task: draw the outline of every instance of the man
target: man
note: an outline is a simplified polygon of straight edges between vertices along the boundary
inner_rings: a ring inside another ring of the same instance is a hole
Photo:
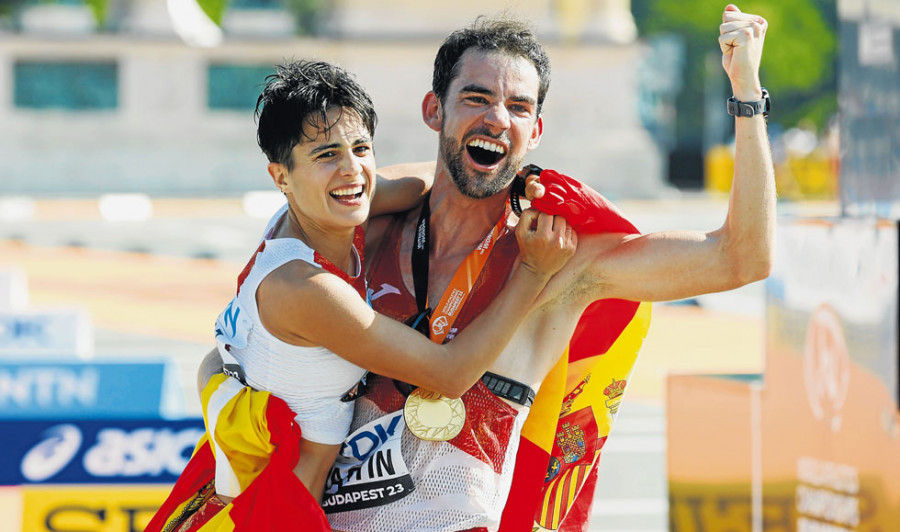
[[[548,285],[540,301],[485,378],[462,397],[464,413],[454,401],[429,398],[427,393],[372,375],[356,400],[355,420],[332,475],[322,504],[334,529],[343,531],[408,530],[565,529],[567,514],[589,507],[592,476],[604,440],[596,418],[559,426],[572,434],[571,440],[552,434],[556,428],[522,426],[531,405],[530,422],[540,414],[567,412],[587,387],[602,383],[610,390],[607,423],[611,422],[634,356],[611,374],[587,358],[571,365],[567,377],[564,353],[576,350],[570,341],[582,315],[599,301],[624,303],[605,316],[615,322],[618,313],[626,315],[595,354],[610,358],[625,333],[637,335],[632,347],[638,346],[647,323],[627,333],[636,316],[646,319],[633,301],[673,300],[737,287],[768,276],[774,227],[774,178],[763,115],[736,117],[735,177],[727,216],[722,228],[706,233],[682,231],[641,235],[596,194],[551,171],[540,174],[548,197],[534,203],[568,216],[580,234],[576,255]],[[492,297],[516,260],[506,228],[510,186],[527,153],[539,146],[542,130],[541,108],[549,83],[549,61],[529,30],[513,22],[488,22],[451,34],[436,55],[433,88],[421,104],[425,123],[439,134],[439,150],[431,195],[423,208],[399,216],[372,220],[368,226],[369,290],[377,311],[405,320],[437,341],[451,339]],[[736,108],[748,115],[764,97],[757,73],[766,29],[766,20],[728,5],[720,28],[723,65],[732,85]],[[561,498],[541,491],[541,481],[551,481],[566,467],[572,495]],[[401,166],[382,170],[389,177],[425,171],[421,166]],[[594,442],[583,434],[593,422]]]
[[[538,146],[542,132],[541,106],[549,84],[549,61],[529,31],[513,22],[489,22],[453,33],[442,46],[435,61],[433,87],[422,104],[424,122],[439,134],[439,151],[433,187],[424,217],[419,210],[397,218],[372,220],[368,228],[369,278],[374,308],[404,321],[424,312],[430,320],[432,339],[463,327],[499,284],[512,261],[505,256],[501,237],[478,280],[459,291],[472,293],[462,309],[453,311],[457,324],[448,326],[441,297],[459,289],[452,280],[458,267],[502,218],[512,181],[527,153]],[[627,223],[610,221],[602,234],[586,234],[580,229],[577,254],[547,287],[541,301],[492,368],[486,381],[528,386],[537,391],[568,345],[583,312],[596,300],[660,301],[735,288],[768,275],[774,226],[774,180],[763,115],[737,117],[735,175],[728,215],[722,228],[708,233],[676,232],[636,235]],[[414,424],[398,438],[372,443],[374,434],[390,434],[409,390],[388,380],[372,377],[368,394],[357,401],[355,421],[323,504],[334,529],[356,532],[366,530],[461,530],[497,527],[512,477],[510,456],[516,447],[527,399],[514,405],[521,412],[511,426],[479,420],[449,441],[432,442],[414,435]],[[743,13],[729,5],[723,14],[720,42],[725,67],[737,102],[755,102],[764,98],[757,74],[767,22],[760,17]],[[521,530],[514,522],[532,528],[537,500],[529,493],[512,495],[516,510],[503,515],[503,529]],[[492,405],[477,385],[464,396],[468,417],[504,418],[504,406]],[[595,379],[613,385],[612,394],[620,395],[626,374],[612,377],[597,375]],[[400,490],[407,469],[415,489],[387,495],[377,489]],[[555,465],[544,460],[537,471],[551,477]],[[559,517],[537,525],[557,529],[565,523]],[[385,174],[419,171],[413,167],[385,168]],[[395,461],[379,474],[378,462],[389,456]],[[562,516],[574,505],[569,499],[555,509]],[[558,215],[579,198],[567,197]],[[596,465],[596,455],[591,454],[585,463]],[[516,472],[523,483],[534,482]]]

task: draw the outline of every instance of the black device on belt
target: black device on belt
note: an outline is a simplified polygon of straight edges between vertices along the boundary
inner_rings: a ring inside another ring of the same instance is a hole
[[[481,381],[486,386],[488,390],[498,397],[528,407],[533,403],[536,394],[532,388],[518,381],[491,372],[487,372],[481,377]],[[398,391],[406,397],[410,394],[418,387],[395,379],[394,384]]]
[[[530,407],[533,402],[535,397],[535,393],[533,389],[525,384],[487,371],[482,377],[481,380],[490,391],[499,397],[524,406]]]

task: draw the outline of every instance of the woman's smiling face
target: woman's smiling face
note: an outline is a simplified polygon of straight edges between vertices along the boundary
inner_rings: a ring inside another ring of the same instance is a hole
[[[292,149],[293,168],[289,173],[284,166],[278,164],[284,172],[282,183],[276,182],[295,208],[295,212],[302,226],[305,221],[323,229],[344,229],[356,227],[366,221],[375,184],[376,169],[371,136],[359,116],[351,110],[331,107],[326,114],[326,125],[320,121],[304,124],[304,134],[300,142]]]

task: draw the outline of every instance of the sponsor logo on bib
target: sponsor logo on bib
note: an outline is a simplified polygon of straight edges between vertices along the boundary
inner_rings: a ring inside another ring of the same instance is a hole
[[[402,410],[385,415],[351,433],[342,445],[338,458],[328,477],[322,507],[327,514],[380,506],[400,499],[411,493],[414,487],[401,453],[400,438],[405,425]]]

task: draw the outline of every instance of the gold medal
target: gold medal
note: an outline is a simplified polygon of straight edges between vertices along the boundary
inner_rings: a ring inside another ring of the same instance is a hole
[[[408,396],[404,408],[404,417],[409,430],[420,439],[430,441],[447,441],[455,437],[462,430],[466,416],[465,405],[461,399],[452,399],[445,397],[438,393],[418,388]]]

